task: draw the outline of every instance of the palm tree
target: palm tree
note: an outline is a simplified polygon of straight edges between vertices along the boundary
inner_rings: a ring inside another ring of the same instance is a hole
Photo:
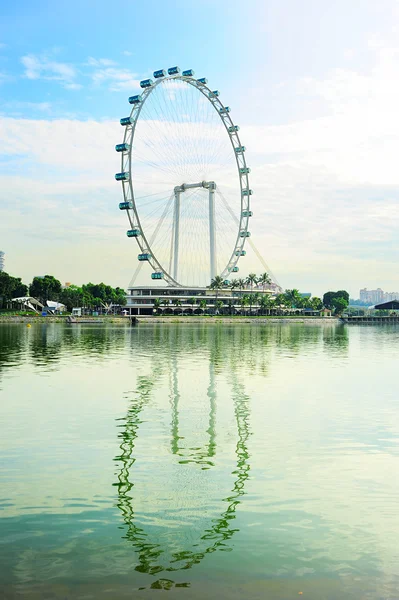
[[[197,303],[197,299],[193,297],[191,297],[188,301],[189,305],[190,304],[192,308],[192,313],[194,313],[194,305],[198,304]]]
[[[230,286],[231,290],[232,290],[236,289],[240,287],[239,280],[235,279],[233,279],[230,284]]]
[[[221,276],[217,275],[216,277],[211,280],[210,288],[216,291],[215,302],[215,307],[216,307],[217,302],[218,298],[218,294],[219,290],[223,288],[224,284],[224,280]],[[216,308],[215,308],[215,312],[216,312]]]
[[[173,304],[177,307],[181,307],[182,305],[181,299],[177,298],[173,300]]]
[[[238,286],[241,291],[245,288],[246,284],[246,280],[242,278],[239,278],[237,281]]]
[[[251,293],[252,292],[254,284],[256,284],[258,281],[256,274],[252,273],[250,273],[247,278],[246,281],[247,284],[250,285],[251,289]]]
[[[200,310],[201,309],[202,309],[204,313],[207,307],[207,303],[205,299],[201,299],[199,303]]]
[[[224,307],[224,305],[223,301],[219,300],[217,302],[216,300],[215,306],[216,310],[216,314],[218,314],[220,309]]]
[[[249,297],[248,295],[244,295],[243,297],[242,295],[241,301],[240,301],[242,309],[249,305]]]
[[[259,300],[259,294],[257,293],[251,293],[250,295],[249,293],[248,299],[250,307],[250,315],[252,315],[252,306],[257,304]]]
[[[269,316],[270,314],[270,310],[272,303],[272,301],[269,294],[262,295],[259,302],[261,309],[261,315],[264,309],[265,310],[269,309]]]
[[[286,304],[293,308],[300,308],[302,303],[302,298],[298,290],[297,289],[293,289],[291,290],[286,290],[284,295],[286,299]]]
[[[154,301],[154,309],[157,314],[159,314],[159,310],[161,305],[161,300],[159,298],[155,298]]]
[[[263,272],[259,277],[258,282],[259,283],[262,285],[263,291],[265,291],[265,287],[271,283],[271,278],[267,272]]]
[[[285,295],[281,293],[277,295],[274,301],[275,307],[280,309],[280,313],[281,311],[281,306],[286,306],[287,299]]]

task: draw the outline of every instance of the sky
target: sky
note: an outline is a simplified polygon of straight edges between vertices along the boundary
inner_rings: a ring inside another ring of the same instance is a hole
[[[251,238],[283,288],[296,288],[319,295],[330,289],[347,289],[355,299],[362,287],[399,291],[398,261],[399,255],[399,170],[396,163],[399,152],[399,41],[399,4],[393,0],[312,1],[279,0],[218,3],[208,1],[152,0],[129,2],[84,1],[55,2],[25,0],[0,5],[0,248],[5,252],[5,270],[29,283],[34,275],[53,274],[63,282],[101,281],[126,288],[137,266],[137,249],[126,235],[126,220],[117,207],[122,198],[120,186],[113,178],[120,165],[113,146],[121,140],[120,117],[128,115],[127,97],[140,91],[139,83],[156,69],[179,65],[182,69],[193,68],[198,76],[206,76],[212,89],[218,89],[239,126],[251,171],[252,203]],[[265,270],[250,248],[244,261],[240,261],[240,276]],[[136,283],[148,283],[150,271],[142,269]]]

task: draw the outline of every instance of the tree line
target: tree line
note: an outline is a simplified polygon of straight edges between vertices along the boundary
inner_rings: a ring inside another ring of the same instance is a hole
[[[46,275],[42,277],[34,277],[31,283],[28,285],[23,284],[21,278],[16,278],[11,276],[5,272],[0,272],[0,307],[5,306],[7,302],[16,297],[32,296],[45,305],[48,300],[59,302],[65,305],[68,311],[71,311],[73,307],[85,307],[93,309],[99,309],[114,304],[122,306],[126,305],[126,295],[125,290],[119,287],[114,288],[102,282],[98,284],[94,284],[90,282],[81,286],[71,285],[67,287],[63,287],[60,281],[51,275]]]

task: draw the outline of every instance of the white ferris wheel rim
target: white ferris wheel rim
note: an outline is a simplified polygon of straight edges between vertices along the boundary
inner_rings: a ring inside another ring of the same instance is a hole
[[[250,199],[249,170],[246,163],[245,154],[245,149],[242,145],[237,129],[230,116],[230,111],[222,112],[225,106],[207,85],[191,76],[185,76],[179,73],[172,75],[160,77],[143,89],[140,102],[133,105],[129,116],[130,122],[125,127],[123,144],[129,144],[129,150],[121,152],[121,172],[132,174],[132,153],[136,126],[145,103],[155,89],[167,81],[176,80],[189,84],[198,90],[208,101],[213,107],[225,128],[230,140],[238,174],[240,186],[240,215],[233,216],[238,224],[236,241],[229,260],[227,264],[219,274],[223,279],[232,273],[238,262],[244,247],[246,238],[249,234],[248,228],[250,215]],[[127,181],[122,180],[124,203],[132,203],[132,207],[126,210],[131,228],[139,228],[140,234],[136,239],[141,253],[149,255],[148,261],[154,273],[163,273],[163,280],[172,287],[188,287],[183,283],[177,281],[158,259],[152,249],[145,232],[142,227],[139,211],[135,198],[133,181],[130,175]],[[236,148],[244,148],[242,152],[237,152]],[[243,194],[244,189],[248,191],[247,195]]]

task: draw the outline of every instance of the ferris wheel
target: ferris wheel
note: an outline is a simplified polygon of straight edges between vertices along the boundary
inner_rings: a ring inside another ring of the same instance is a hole
[[[142,93],[128,98],[132,106],[130,115],[119,120],[125,130],[123,142],[116,145],[115,150],[121,154],[121,171],[115,175],[115,179],[122,182],[123,200],[118,207],[127,214],[129,223],[127,236],[136,240],[139,248],[138,261],[152,266],[151,279],[163,280],[170,286],[195,286],[208,285],[217,274],[224,278],[239,271],[238,260],[247,253],[244,249],[245,241],[249,237],[250,199],[249,170],[245,158],[245,149],[239,137],[239,127],[231,120],[230,109],[221,102],[218,91],[210,88],[205,78],[195,79],[193,69],[182,71],[176,67],[154,71],[154,80],[146,79],[140,82]]]

